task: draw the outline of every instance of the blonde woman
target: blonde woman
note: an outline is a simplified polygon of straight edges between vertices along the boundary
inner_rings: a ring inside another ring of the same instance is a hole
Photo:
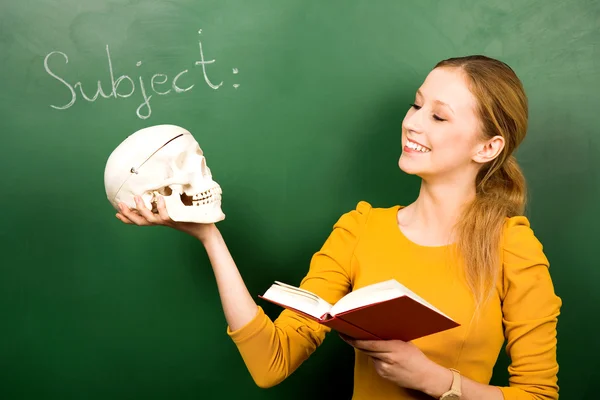
[[[546,257],[523,212],[526,195],[524,178],[512,154],[525,137],[528,121],[528,105],[522,84],[511,68],[501,61],[482,56],[469,56],[442,61],[431,71],[417,92],[402,124],[402,151],[399,161],[400,169],[423,179],[419,195],[411,205],[376,208],[362,201],[355,209],[341,216],[323,247],[315,253],[301,286],[333,304],[351,290],[394,277],[461,323],[460,327],[409,342],[345,340],[356,349],[353,400],[428,398],[478,400],[557,399],[556,325],[562,301],[555,294]],[[214,271],[230,336],[237,346],[255,382],[262,387],[275,386],[296,370],[323,341],[329,329],[286,309],[273,322],[250,295],[216,225],[177,224],[169,218],[161,198],[158,203],[158,214],[151,213],[138,199],[136,211],[123,207],[117,216],[123,223],[142,225],[166,225],[194,235],[204,244]],[[505,339],[511,360],[510,379],[504,388],[488,385],[494,366]]]

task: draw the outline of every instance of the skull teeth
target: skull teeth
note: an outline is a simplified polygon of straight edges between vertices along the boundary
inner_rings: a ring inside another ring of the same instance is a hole
[[[217,196],[204,200],[196,200],[192,201],[192,203],[194,206],[198,206],[202,205],[211,204],[216,202],[220,200],[220,197],[215,197]]]
[[[216,187],[211,189],[195,194],[191,196],[185,193],[181,194],[181,202],[186,206],[199,206],[217,203],[221,201],[221,195],[222,191],[220,187]],[[160,195],[163,196],[170,196],[170,192],[168,195],[154,191],[152,201],[154,204],[156,201],[156,197]]]
[[[196,194],[192,196],[192,203],[194,206],[198,206],[210,204],[221,200],[221,187],[216,187]]]
[[[219,195],[221,194],[221,190],[220,187],[216,187],[196,194],[192,196],[192,201],[204,200],[208,199],[214,196]]]

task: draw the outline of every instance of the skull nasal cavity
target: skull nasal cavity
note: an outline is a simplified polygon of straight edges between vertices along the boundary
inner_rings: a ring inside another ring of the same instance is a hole
[[[181,198],[182,203],[186,206],[190,206],[193,205],[192,201],[192,197],[189,196],[184,193],[180,196]]]
[[[172,189],[168,186],[167,186],[158,190],[158,194],[159,193],[164,196],[170,196],[172,193]]]

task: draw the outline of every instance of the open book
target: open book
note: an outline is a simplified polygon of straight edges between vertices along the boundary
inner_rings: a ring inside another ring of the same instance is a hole
[[[299,313],[339,332],[356,339],[389,340],[399,340],[408,341],[459,326],[459,324],[400,283],[392,279],[360,288],[349,293],[332,306],[318,296],[308,291],[276,281],[260,298]]]

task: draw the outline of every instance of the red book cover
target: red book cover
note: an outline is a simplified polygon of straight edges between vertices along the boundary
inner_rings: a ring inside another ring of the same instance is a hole
[[[336,315],[334,319],[343,321],[364,331],[371,335],[384,340],[399,340],[408,341],[453,328],[459,326],[459,324],[407,296],[403,296],[378,303],[372,304]],[[324,324],[329,324],[326,320]]]

